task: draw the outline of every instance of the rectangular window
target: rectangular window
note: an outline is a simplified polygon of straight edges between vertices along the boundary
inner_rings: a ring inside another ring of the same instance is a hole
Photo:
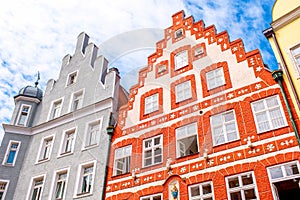
[[[30,197],[29,199],[32,200],[41,200],[42,198],[42,193],[44,181],[44,176],[36,178],[35,179],[34,177],[31,188]]]
[[[155,94],[150,96],[146,98],[145,99],[145,114],[149,114],[150,113],[158,110],[158,93]]]
[[[79,178],[79,183],[77,189],[77,196],[92,194],[93,188],[94,179],[95,169],[95,162],[93,162],[91,163],[83,164],[79,166],[80,171]]]
[[[174,58],[175,62],[175,70],[178,70],[188,65],[188,50],[183,50],[185,51],[182,51],[176,54]]]
[[[54,102],[53,102],[50,114],[50,118],[49,118],[50,120],[56,118],[60,116],[62,105],[62,99],[58,100]]]
[[[66,185],[68,173],[67,171],[61,171],[56,174],[55,187],[55,199],[59,200],[64,199],[66,191]]]
[[[249,173],[244,173],[242,174],[229,177],[226,178],[226,184],[227,190],[229,195],[228,195],[230,200],[234,200],[238,199],[239,200],[243,200],[258,199],[258,196],[255,181],[253,176],[253,172],[247,172]]]
[[[146,197],[141,197],[140,200],[162,200],[162,194],[153,194],[155,195],[144,196]]]
[[[161,135],[146,139],[143,142],[143,166],[145,167],[160,163],[162,162],[162,135]]]
[[[9,181],[5,180],[0,180],[0,200],[5,200],[5,196],[8,189],[8,187]]]
[[[83,104],[83,91],[79,91],[79,92],[74,93],[72,99],[71,111],[75,111],[81,108]]]
[[[8,148],[7,146],[6,154],[3,161],[3,165],[5,165],[14,166],[17,158],[18,153],[20,148],[21,142],[17,141],[12,141],[12,139],[9,143]]]
[[[286,121],[282,107],[280,103],[279,97],[277,94],[276,96],[272,96],[255,102],[251,103],[252,109],[254,116],[255,121],[257,130],[260,133],[271,130],[279,128],[287,125]]]
[[[53,144],[53,136],[49,137],[43,139],[41,144],[39,157],[38,162],[43,161],[51,159],[50,158],[51,153]]]
[[[222,67],[220,68],[218,68],[214,70],[210,71],[206,73],[206,78],[208,89],[209,90],[220,86],[225,85],[224,72]]]
[[[67,86],[71,85],[75,83],[77,79],[77,71],[73,72],[68,75],[67,83]]]
[[[195,123],[191,123],[193,124],[189,124],[176,129],[175,131],[176,133],[176,144],[177,154],[177,158],[193,154],[198,152],[198,141],[197,137],[198,133],[197,128],[197,124]]]
[[[183,29],[182,28],[175,31],[175,39],[180,38],[182,35],[183,37]]]
[[[130,166],[131,160],[132,146],[130,145],[128,146],[116,149],[115,151],[114,162],[114,175],[119,175],[127,173],[131,172],[130,171]]]
[[[185,100],[188,99],[192,98],[191,85],[191,81],[186,81],[184,82],[179,84],[175,86],[176,102],[177,103]]]
[[[189,199],[194,200],[214,200],[213,191],[212,182],[204,182],[206,183],[202,183],[194,185],[189,186],[188,191],[189,189]]]
[[[68,130],[64,132],[62,147],[61,151],[61,155],[65,154],[72,153],[74,148],[75,142],[75,135],[76,129],[74,128],[75,129]]]
[[[233,141],[238,139],[238,133],[237,128],[234,111],[230,110],[210,117],[210,121],[213,139],[213,145],[217,145]]]
[[[297,74],[299,77],[300,73],[300,45],[297,46],[292,49],[291,48],[292,55],[294,59],[294,62],[296,66],[296,72],[299,74]]]
[[[300,171],[299,163],[298,165],[297,162],[290,162],[292,163],[287,163],[268,168],[268,171],[270,176],[272,180],[273,181],[279,179],[283,180],[281,179],[291,178],[294,176],[298,176],[300,175],[299,171]]]
[[[29,114],[31,107],[32,106],[26,105],[22,105],[21,108],[18,120],[18,125],[22,126],[26,126],[28,120]]]
[[[98,138],[100,135],[101,120],[97,120],[97,121],[90,123],[88,125],[86,136],[86,147],[94,145],[98,143]]]

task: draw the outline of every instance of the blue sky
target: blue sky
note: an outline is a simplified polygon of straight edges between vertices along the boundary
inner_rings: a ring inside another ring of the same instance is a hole
[[[47,81],[51,78],[57,79],[59,72],[62,58],[67,54],[74,54],[77,36],[84,30],[90,37],[90,41],[100,47],[100,52],[108,58],[110,65],[120,69],[123,84],[127,88],[137,82],[137,69],[145,66],[147,62],[147,56],[153,53],[155,49],[155,42],[163,38],[163,30],[171,25],[171,15],[183,9],[187,17],[193,15],[195,21],[204,20],[206,26],[214,24],[218,33],[227,30],[232,41],[239,38],[243,39],[246,51],[250,51],[258,48],[261,52],[265,63],[272,69],[276,69],[277,65],[269,43],[261,32],[270,26],[272,6],[276,0],[241,0],[237,1],[227,0],[190,0],[186,1],[178,0],[125,0],[91,0],[87,1],[75,0],[57,0],[47,1],[25,0],[10,0],[1,5],[0,10],[0,103],[0,124],[9,123],[14,106],[13,98],[21,88],[27,85],[33,85],[38,71],[41,75],[40,87],[44,89]],[[3,135],[3,130],[1,126],[0,131],[0,142]],[[127,43],[123,42],[125,36]]]

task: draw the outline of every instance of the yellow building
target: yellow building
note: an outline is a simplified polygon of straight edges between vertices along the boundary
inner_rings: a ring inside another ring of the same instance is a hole
[[[264,33],[268,39],[275,54],[277,60],[283,72],[283,78],[289,92],[292,98],[295,110],[300,118],[300,115],[300,53],[300,0],[276,0],[272,12],[272,18],[271,27],[265,30]]]

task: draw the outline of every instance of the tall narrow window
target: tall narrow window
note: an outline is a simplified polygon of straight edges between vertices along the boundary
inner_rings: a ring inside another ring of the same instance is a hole
[[[188,50],[183,50],[185,51],[182,51],[176,54],[174,58],[175,62],[175,70],[178,70],[188,65]]]
[[[62,171],[64,172],[60,172],[56,174],[56,178],[55,195],[55,199],[60,200],[60,199],[64,199],[65,195],[66,187],[67,175],[67,171]]]
[[[176,102],[177,103],[183,101],[187,99],[192,98],[191,83],[191,81],[186,81],[184,82],[179,84],[175,86]]]
[[[251,103],[253,113],[256,124],[256,127],[259,133],[279,128],[287,125],[283,110],[282,109],[278,95],[274,96],[272,96],[255,102]]]
[[[157,110],[158,110],[158,93],[155,94],[145,98],[145,112],[143,113],[148,114]]]
[[[4,166],[5,165],[14,166],[16,161],[17,156],[20,146],[21,143],[18,141],[10,141],[9,145],[8,145],[6,153],[5,158],[3,161]]]
[[[235,199],[244,200],[257,199],[258,197],[256,186],[252,172],[247,172],[249,173],[244,173],[239,175],[235,175],[227,178],[226,179],[227,190],[229,194],[229,200],[237,200]]]
[[[50,118],[48,119],[53,119],[59,117],[60,115],[62,104],[62,99],[58,100],[54,102],[53,102],[50,114]]]
[[[160,163],[162,162],[162,135],[160,135],[147,139],[146,138],[143,142],[143,157],[144,163],[143,161],[144,167]]]
[[[75,133],[76,129],[72,129],[64,132],[63,142],[62,144],[61,155],[71,153],[73,152],[73,150],[75,142]]]
[[[18,125],[22,126],[26,126],[28,119],[31,106],[27,105],[22,105],[19,116],[18,121]]]
[[[77,196],[79,196],[87,194],[91,194],[93,190],[94,177],[95,169],[95,162],[92,163],[84,164],[80,166],[79,183],[78,187],[77,188]]]
[[[114,164],[114,175],[119,175],[127,173],[131,172],[130,171],[130,166],[131,158],[132,146],[130,145],[128,146],[116,149],[115,151]]]
[[[68,75],[67,83],[67,86],[71,85],[75,83],[77,79],[77,71],[73,72]]]
[[[212,200],[214,199],[213,195],[213,191],[212,182],[205,182],[200,184],[189,186],[189,199],[196,200]]]
[[[197,125],[196,123],[192,123],[185,126],[180,127],[175,130],[176,134],[177,153],[177,157],[181,157],[193,154],[198,152],[198,148],[197,129]]]
[[[30,195],[30,200],[41,200],[42,198],[42,193],[44,181],[44,177],[41,177],[33,179],[33,183]]]
[[[213,144],[216,145],[226,143],[238,139],[238,133],[236,124],[235,115],[233,110],[230,110],[217,115],[211,116],[210,120],[212,133],[213,139]]]
[[[291,49],[292,55],[293,56],[296,68],[297,77],[299,77],[300,75],[300,45],[297,46]]]
[[[86,138],[86,146],[90,146],[94,145],[98,143],[98,141],[97,141],[100,134],[100,122],[102,121],[98,120],[94,122],[93,122],[89,124],[88,123],[88,128]]]
[[[6,193],[8,188],[8,184],[9,182],[5,180],[0,180],[0,200],[4,200],[5,198]]]
[[[222,66],[221,68],[218,68],[214,70],[210,71],[206,73],[206,78],[208,90],[221,86],[225,84],[224,73]]]
[[[77,92],[73,94],[73,98],[71,107],[71,111],[74,111],[81,108],[83,103],[83,91],[78,91],[80,92]]]
[[[39,161],[43,161],[51,159],[50,158],[51,153],[53,144],[53,136],[45,138],[42,141],[40,153],[38,162]]]

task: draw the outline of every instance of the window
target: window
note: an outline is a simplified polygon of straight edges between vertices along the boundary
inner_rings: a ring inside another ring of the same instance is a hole
[[[77,79],[77,71],[73,72],[68,75],[67,83],[67,86],[71,85],[75,83]]]
[[[17,141],[12,141],[12,139],[9,143],[6,153],[6,154],[3,161],[3,165],[5,165],[14,166],[16,161],[17,156],[20,148],[21,142]]]
[[[181,69],[182,68],[188,65],[188,50],[183,50],[185,51],[182,51],[176,54],[174,58],[175,60],[175,70]]]
[[[206,73],[206,78],[208,90],[224,85],[225,83],[223,68],[221,67],[222,68],[218,68],[213,70]]]
[[[61,155],[65,154],[72,153],[74,148],[75,142],[75,135],[76,129],[74,128],[75,129],[68,130],[64,132],[63,141],[61,151]]]
[[[130,166],[131,158],[132,146],[130,145],[128,146],[116,149],[115,151],[114,164],[114,175],[119,175],[127,173],[131,172],[130,171]]]
[[[292,56],[293,56],[296,67],[296,71],[298,72],[298,77],[300,74],[300,45],[297,46],[292,49],[291,48]]]
[[[179,37],[183,36],[183,29],[179,29],[175,31],[175,39],[179,38]]]
[[[200,184],[189,186],[188,191],[189,189],[189,199],[194,200],[213,200],[214,198],[213,194],[213,190],[212,183],[210,182],[205,182]]]
[[[59,117],[60,115],[62,104],[62,99],[58,100],[54,102],[53,102],[50,114],[50,118],[48,119],[53,119]]]
[[[162,200],[162,194],[153,194],[155,195],[144,196],[146,197],[141,197],[140,200]]]
[[[72,98],[71,107],[71,111],[76,111],[76,110],[81,108],[83,103],[83,91],[79,91],[79,92],[74,93]]]
[[[256,127],[259,133],[279,128],[287,125],[286,121],[284,117],[284,113],[282,109],[278,95],[274,96],[272,96],[255,102],[251,103],[252,109],[254,116]]]
[[[204,50],[203,46],[200,46],[194,49],[194,56],[196,57],[201,55],[204,54]]]
[[[94,177],[95,171],[95,162],[91,162],[93,163],[89,163],[78,166],[80,167],[79,182],[77,189],[77,196],[89,194],[92,194],[93,188]]]
[[[41,161],[49,160],[50,158],[51,153],[53,144],[53,136],[49,137],[43,139],[41,144],[39,157],[38,161],[40,162]]]
[[[5,198],[6,193],[8,188],[9,181],[5,180],[0,180],[0,200],[4,200]]]
[[[98,143],[98,138],[100,135],[101,120],[98,120],[89,124],[88,124],[86,139],[86,143],[85,141],[86,147],[94,145]]]
[[[179,84],[175,86],[176,99],[176,103],[183,101],[187,99],[192,98],[191,86],[191,82],[190,81],[186,81],[184,82]]]
[[[215,145],[226,143],[232,141],[239,139],[238,138],[237,126],[235,120],[235,115],[233,110],[229,110],[231,111],[223,112],[223,113],[212,116],[211,116],[210,120],[212,132],[214,146]]]
[[[160,135],[147,139],[146,138],[143,142],[143,166],[146,167],[152,165],[157,164],[162,162],[162,135]]]
[[[30,197],[29,199],[32,200],[41,200],[42,198],[42,193],[44,181],[44,176],[36,178],[33,179],[31,188]]]
[[[255,181],[252,172],[242,174],[233,176],[226,178],[226,183],[228,194],[230,200],[237,200],[235,199],[242,200],[247,200],[258,199],[257,191]]]
[[[29,114],[31,107],[32,106],[26,105],[22,105],[21,108],[18,120],[18,125],[22,126],[26,126],[28,120]]]
[[[158,110],[158,93],[155,94],[145,98],[145,114],[149,114],[150,113]]]
[[[161,74],[167,71],[167,66],[165,65],[160,65],[159,67],[158,65],[157,73],[160,74]]]
[[[300,176],[299,170],[300,172],[300,168],[297,162],[292,162],[290,163],[284,164],[277,166],[268,168],[268,171],[271,179],[274,180],[285,178],[290,178],[296,175]]]
[[[177,154],[177,158],[193,154],[198,152],[197,125],[196,123],[191,123],[193,124],[189,124],[176,129],[175,131],[176,133],[176,144]]]
[[[55,186],[55,199],[64,199],[66,191],[66,185],[68,174],[68,172],[66,171],[60,171],[62,172],[58,172],[56,173]]]

